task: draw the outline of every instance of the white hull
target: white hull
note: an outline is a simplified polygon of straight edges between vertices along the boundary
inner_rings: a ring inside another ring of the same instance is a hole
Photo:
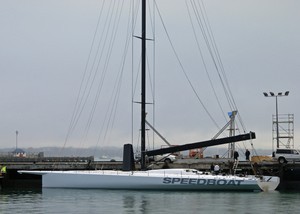
[[[245,177],[216,175],[204,174],[196,170],[186,169],[163,169],[161,170],[137,171],[128,171],[130,172],[107,170],[85,171],[19,171],[19,173],[42,175],[42,184],[43,188],[72,188],[95,189],[117,189],[140,190],[205,190],[228,191],[253,191],[262,190],[267,191],[275,190],[279,183],[279,177],[267,177],[259,178],[252,176]]]

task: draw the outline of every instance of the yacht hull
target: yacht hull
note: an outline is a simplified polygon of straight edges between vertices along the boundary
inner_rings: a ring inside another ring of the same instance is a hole
[[[196,170],[186,169],[165,169],[161,170],[137,171],[122,171],[106,170],[84,171],[19,171],[19,173],[42,175],[42,188],[71,188],[94,189],[110,189],[145,190],[197,190],[220,191],[270,191],[276,189],[279,183],[279,177],[268,177],[266,176],[259,178],[252,176],[243,177],[227,175],[215,175],[202,173]]]

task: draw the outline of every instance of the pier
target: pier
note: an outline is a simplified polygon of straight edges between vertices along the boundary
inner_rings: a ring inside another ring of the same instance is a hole
[[[121,170],[123,166],[123,162],[114,160],[106,161],[95,161],[93,157],[52,157],[30,158],[2,158],[0,160],[0,166],[6,166],[6,173],[2,173],[0,176],[0,184],[2,188],[9,188],[11,187],[15,188],[28,187],[41,188],[41,176],[23,174],[19,174],[17,170],[100,170],[98,169],[107,170]],[[148,167],[152,169],[171,168],[191,168],[210,173],[211,165],[219,164],[222,173],[227,174],[236,174],[242,176],[249,174],[278,176],[282,179],[278,190],[293,190],[297,189],[300,190],[300,162],[291,162],[283,164],[280,164],[276,161],[264,161],[258,162],[240,161],[237,166],[233,171],[234,163],[232,159],[216,158],[204,158],[202,159],[179,159],[173,163],[169,163],[167,164],[163,162],[151,163]],[[136,169],[140,169],[140,163],[135,164]]]

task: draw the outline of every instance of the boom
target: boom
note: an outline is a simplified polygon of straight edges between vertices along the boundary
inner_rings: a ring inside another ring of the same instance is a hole
[[[246,134],[223,138],[218,139],[214,139],[206,141],[192,143],[176,146],[165,148],[154,150],[144,152],[149,156],[162,155],[160,154],[172,153],[182,151],[199,148],[214,146],[224,144],[252,139],[255,139],[256,137],[254,132],[251,132]]]

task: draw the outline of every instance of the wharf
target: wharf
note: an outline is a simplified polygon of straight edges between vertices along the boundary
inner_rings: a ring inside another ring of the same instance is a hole
[[[0,187],[6,188],[7,187],[19,187],[30,186],[40,188],[41,186],[41,177],[36,175],[20,174],[16,171],[21,170],[96,170],[100,169],[107,170],[118,170],[122,169],[123,163],[122,161],[95,161],[93,157],[58,157],[26,158],[6,158],[0,157],[0,166],[6,166],[7,173],[0,176]],[[276,161],[264,161],[255,163],[247,161],[240,161],[234,173],[242,176],[249,174],[266,175],[271,175],[278,176],[282,179],[278,190],[295,190],[297,187],[300,191],[300,162],[291,162],[284,164],[280,164]],[[220,158],[206,158],[202,159],[180,159],[167,165],[162,162],[149,164],[151,169],[158,169],[166,167],[173,168],[190,168],[197,169],[201,171],[210,171],[212,164],[218,164],[224,174],[233,173],[233,160]],[[140,169],[140,165],[136,162],[136,169]]]

